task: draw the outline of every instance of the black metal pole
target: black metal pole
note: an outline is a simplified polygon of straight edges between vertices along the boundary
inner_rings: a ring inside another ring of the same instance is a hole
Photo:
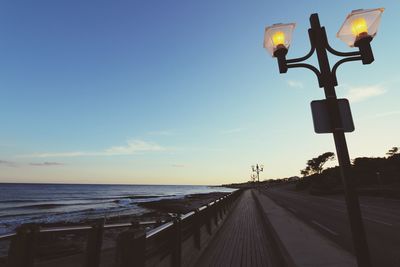
[[[315,46],[320,68],[321,77],[328,105],[329,112],[331,117],[331,124],[333,128],[333,135],[343,183],[348,214],[353,240],[354,249],[359,267],[371,267],[370,256],[360,208],[358,197],[353,179],[351,179],[351,164],[345,136],[342,124],[339,107],[335,91],[335,78],[330,68],[326,50],[327,44],[327,36],[320,24],[319,19],[317,14],[312,14],[310,17],[311,30],[312,36],[311,40]]]

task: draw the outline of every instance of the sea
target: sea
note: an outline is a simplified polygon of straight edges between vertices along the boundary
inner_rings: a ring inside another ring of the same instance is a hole
[[[163,199],[182,198],[187,195],[191,194],[217,192],[230,192],[235,190],[230,188],[206,186],[176,185],[115,185],[71,184],[5,184],[0,183],[0,235],[9,233],[15,230],[19,225],[27,223],[51,223],[74,222],[78,223],[88,219],[107,218],[124,215],[139,215],[149,211],[137,204],[141,202],[154,201]]]

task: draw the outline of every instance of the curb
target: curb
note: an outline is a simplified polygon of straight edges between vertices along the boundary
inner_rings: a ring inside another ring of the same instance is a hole
[[[280,266],[291,267],[297,267],[287,250],[285,246],[283,244],[274,228],[269,220],[267,215],[264,211],[262,207],[259,199],[254,192],[255,191],[252,191],[252,195],[255,200],[257,208],[259,212],[262,217],[264,225],[268,235],[272,237],[272,244],[276,249],[279,254],[280,262],[283,264]]]
[[[358,266],[355,257],[351,253],[323,235],[315,229],[311,227],[305,222],[295,216],[279,205],[275,203],[273,199],[260,192],[254,191],[254,196],[258,207],[261,211],[267,228],[271,233],[271,236],[275,241],[276,246],[284,258],[285,265],[289,267],[298,266],[306,267],[315,266],[345,267],[353,267]]]

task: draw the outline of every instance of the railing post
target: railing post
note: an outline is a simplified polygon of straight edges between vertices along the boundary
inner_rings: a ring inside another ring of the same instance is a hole
[[[225,200],[224,208],[225,214],[228,212],[229,206],[228,207],[229,203],[229,197],[226,197]]]
[[[17,234],[13,238],[10,245],[7,262],[7,267],[34,267],[34,260],[35,250],[34,250],[38,232],[39,232],[39,226],[35,225],[22,225],[16,230]]]
[[[218,206],[219,202],[215,202],[213,206],[213,213],[215,226],[218,226]]]
[[[220,199],[219,211],[220,219],[222,220],[224,216],[223,209],[224,204],[224,200],[222,199]]]
[[[130,267],[134,266],[137,267],[144,267],[146,260],[146,232],[142,229],[131,229],[121,233],[117,238],[116,255],[116,262],[115,267]]]
[[[104,221],[100,222],[92,225],[92,230],[91,228],[88,234],[88,238],[86,248],[86,258],[84,266],[87,267],[96,267],[100,266],[100,261],[102,245],[104,228]]]
[[[225,210],[225,198],[221,198],[221,219],[224,217],[225,213],[224,208]]]
[[[211,206],[210,207],[207,203],[206,216],[206,228],[209,235],[211,235],[212,231],[211,226],[212,217],[212,213]]]
[[[203,214],[199,212],[199,208],[195,210],[194,219],[194,242],[197,249],[200,249],[201,247],[201,233],[202,217]]]
[[[227,211],[227,198],[225,197],[224,196],[222,208],[223,215],[226,215]]]
[[[175,267],[181,267],[182,257],[182,253],[181,248],[182,250],[181,243],[182,240],[181,235],[181,220],[178,216],[174,221],[173,241],[172,261],[172,266]]]

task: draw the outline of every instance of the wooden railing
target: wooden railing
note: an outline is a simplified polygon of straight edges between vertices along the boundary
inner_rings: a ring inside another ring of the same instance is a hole
[[[166,222],[155,221],[128,223],[110,224],[98,223],[91,225],[51,228],[42,228],[37,225],[24,225],[18,228],[15,233],[0,236],[0,241],[11,239],[6,266],[11,267],[34,267],[35,255],[38,238],[46,234],[87,232],[86,249],[83,263],[76,263],[80,266],[93,267],[100,267],[104,231],[108,229],[126,228],[126,231],[121,232],[117,238],[114,256],[115,260],[113,265],[118,267],[139,266],[154,266],[158,265],[180,267],[182,263],[191,261],[205,245],[225,217],[242,191],[237,190],[222,197],[194,211],[175,217],[172,221]],[[159,225],[145,233],[144,226]]]

